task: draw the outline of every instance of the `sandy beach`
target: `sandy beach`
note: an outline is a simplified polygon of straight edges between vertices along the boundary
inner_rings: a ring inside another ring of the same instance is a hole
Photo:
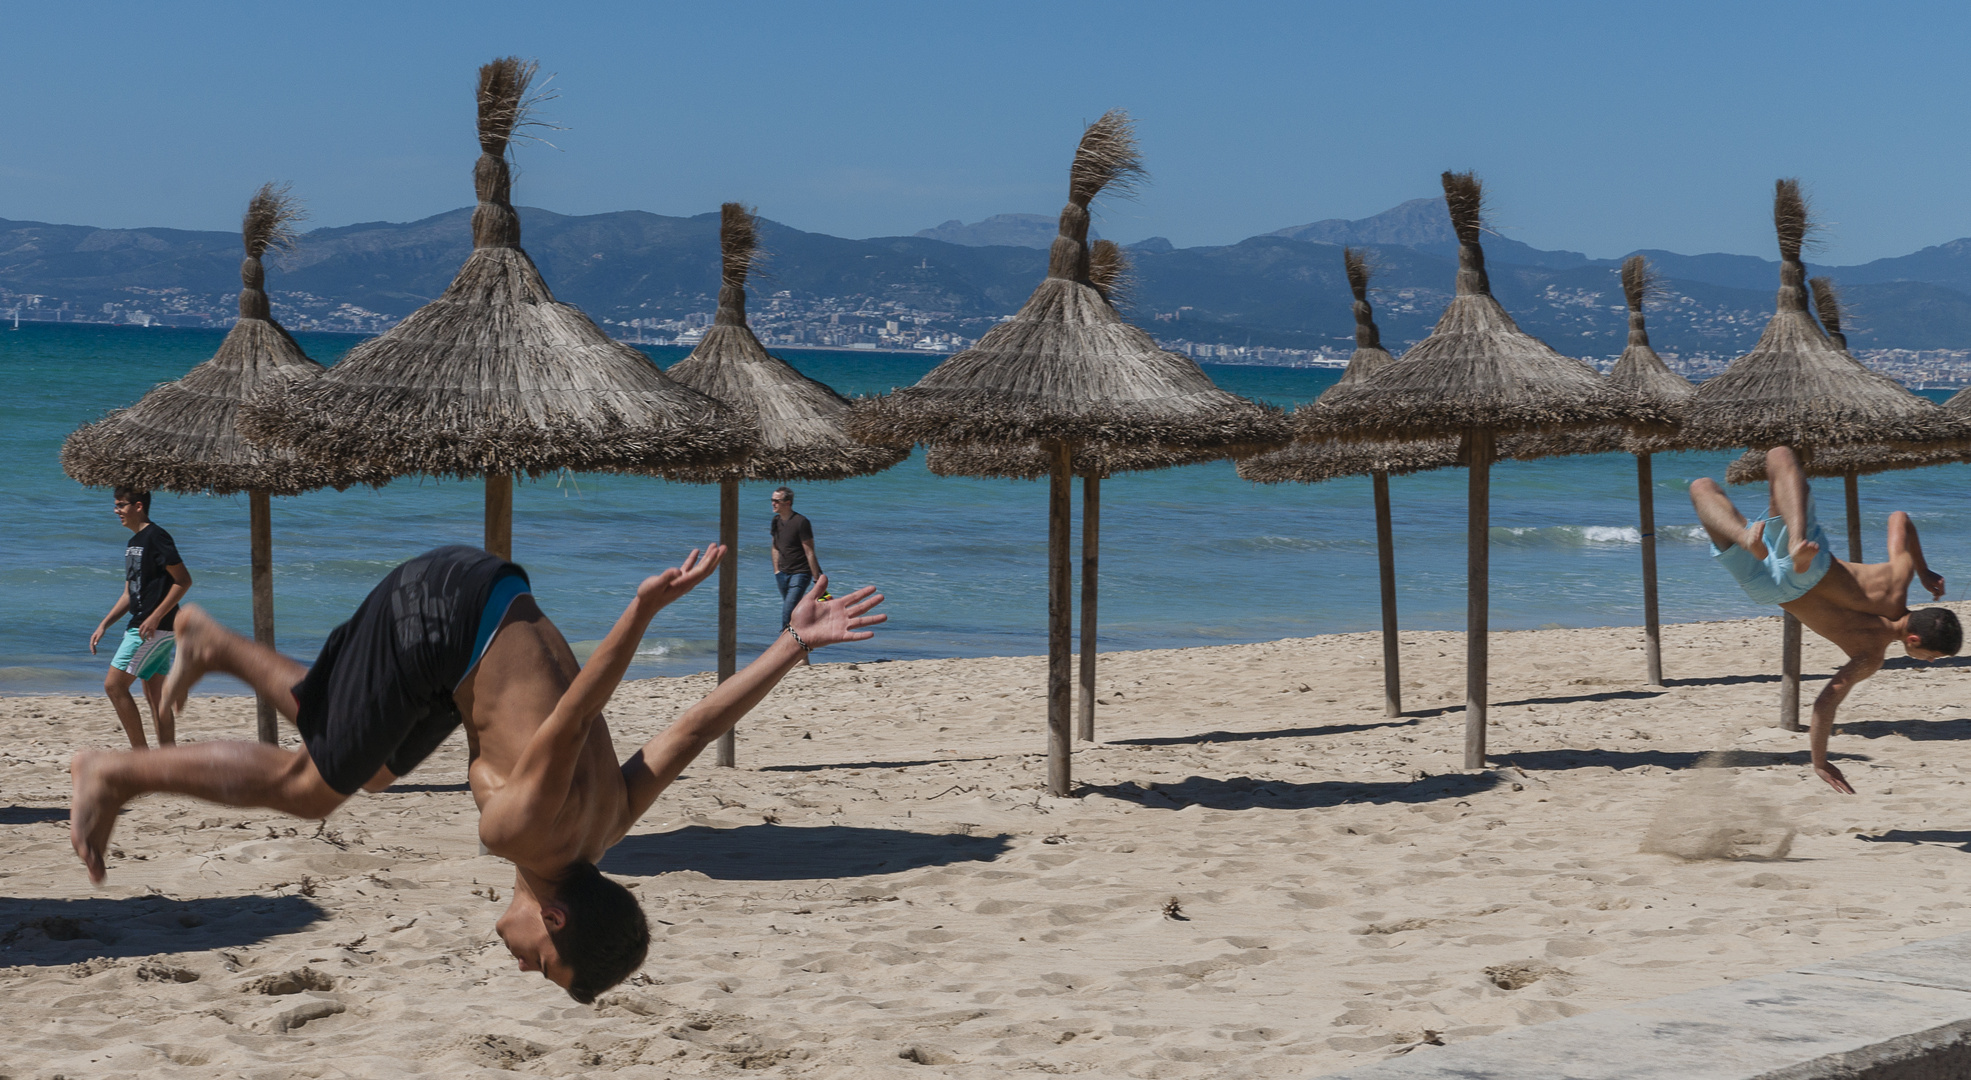
[[[1142,1077],[1303,1076],[1596,1009],[1970,929],[1971,676],[1953,662],[1927,669],[1900,658],[1851,697],[1833,751],[1861,795],[1837,797],[1806,769],[1805,736],[1775,729],[1779,622],[1769,619],[1667,626],[1665,690],[1645,687],[1636,629],[1546,630],[1494,635],[1492,771],[1462,772],[1462,635],[1405,633],[1406,717],[1382,717],[1378,638],[1363,634],[1104,657],[1096,743],[1076,754],[1077,798],[1043,795],[1042,658],[857,663],[853,646],[791,676],[740,730],[738,770],[694,766],[603,865],[641,896],[655,935],[645,970],[589,1008],[514,965],[492,932],[513,873],[477,850],[459,737],[391,792],[355,798],[323,826],[156,795],[130,806],[119,823],[107,887],[92,889],[67,844],[67,761],[76,749],[121,741],[101,697],[0,697],[0,1026],[6,1076],[340,1077],[534,1075],[996,1076],[1012,1071]],[[641,741],[712,684],[697,676],[626,684],[607,713],[620,749]],[[239,738],[253,729],[250,700],[195,697],[181,739]],[[1809,699],[1840,656],[1808,634]]]

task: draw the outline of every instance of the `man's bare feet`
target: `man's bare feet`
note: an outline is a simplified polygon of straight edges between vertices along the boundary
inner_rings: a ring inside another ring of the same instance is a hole
[[[210,642],[213,635],[225,632],[199,605],[185,604],[178,609],[172,666],[166,678],[156,719],[161,729],[167,724],[174,723],[192,688],[208,670]]]
[[[1765,521],[1761,519],[1747,523],[1738,541],[1739,546],[1763,561],[1769,554],[1769,550],[1763,541]]]
[[[1794,573],[1804,573],[1810,567],[1820,550],[1818,543],[1813,541],[1801,541],[1792,545],[1791,551]]]
[[[102,884],[106,877],[105,856],[121,803],[103,775],[104,758],[110,753],[105,751],[82,751],[72,759],[71,840],[73,848],[85,866],[93,883]]]

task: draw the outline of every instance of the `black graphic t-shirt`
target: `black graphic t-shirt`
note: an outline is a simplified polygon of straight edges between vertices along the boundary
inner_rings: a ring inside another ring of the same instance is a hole
[[[173,581],[166,568],[183,563],[171,535],[153,522],[133,535],[125,551],[126,569],[126,585],[130,601],[130,628],[137,628],[163,601]],[[172,630],[177,612],[175,607],[160,620],[159,630]]]

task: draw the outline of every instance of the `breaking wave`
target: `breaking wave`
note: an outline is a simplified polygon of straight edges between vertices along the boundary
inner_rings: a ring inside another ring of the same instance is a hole
[[[1493,544],[1529,547],[1551,546],[1558,547],[1637,545],[1641,544],[1641,531],[1636,526],[1568,525],[1536,527],[1493,527],[1490,531]],[[1697,542],[1706,540],[1702,526],[1677,525],[1673,526],[1658,526],[1656,533],[1658,544]]]

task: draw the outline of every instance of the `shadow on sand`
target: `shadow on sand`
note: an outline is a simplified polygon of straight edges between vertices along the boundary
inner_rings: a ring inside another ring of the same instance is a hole
[[[69,811],[67,807],[35,807],[15,805],[0,807],[0,825],[16,825],[58,821],[65,822],[69,819]]]
[[[1704,765],[1740,768],[1779,766],[1807,766],[1811,764],[1809,751],[1775,752],[1734,750],[1720,752],[1616,751],[1596,749],[1559,749],[1490,755],[1495,764],[1516,766],[1530,773],[1585,768],[1606,767],[1617,771],[1653,765],[1675,770],[1691,769],[1704,759]],[[1868,761],[1873,759],[1866,755],[1829,752],[1830,761]]]
[[[670,832],[630,835],[611,849],[598,865],[602,871],[623,876],[648,876],[688,870],[726,881],[778,881],[851,877],[894,873],[955,863],[992,861],[1011,847],[1009,835],[980,836],[843,826],[787,827],[766,824],[722,829],[693,825]]]
[[[302,897],[232,896],[182,900],[155,895],[130,898],[40,899],[0,898],[0,964],[58,966],[99,957],[120,958],[248,946],[309,927],[327,917],[325,909]]]
[[[774,765],[759,767],[758,772],[814,772],[841,769],[878,769],[915,767],[951,763],[994,760],[989,757],[951,757],[950,758],[877,761],[868,761]]]
[[[1259,740],[1337,735],[1383,728],[1412,726],[1419,722],[1417,718],[1354,724],[1341,724],[1250,732],[1232,732],[1220,730],[1182,736],[1105,740],[1104,745],[1127,746],[1169,746],[1254,741]]]
[[[1971,717],[1946,720],[1854,721],[1836,723],[1836,734],[1846,734],[1869,738],[1900,736],[1915,741],[1940,741],[1971,740]]]
[[[1963,830],[1890,830],[1877,835],[1857,834],[1856,838],[1864,842],[1877,843],[1933,844],[1952,845],[1963,851],[1971,852],[1971,831]]]
[[[1493,773],[1460,773],[1409,781],[1367,782],[1320,781],[1307,783],[1239,777],[1224,779],[1192,776],[1179,783],[1158,783],[1147,789],[1130,780],[1114,785],[1086,785],[1079,791],[1127,800],[1149,808],[1175,810],[1194,805],[1223,810],[1320,808],[1352,803],[1417,803],[1464,797],[1496,787],[1502,779]]]

